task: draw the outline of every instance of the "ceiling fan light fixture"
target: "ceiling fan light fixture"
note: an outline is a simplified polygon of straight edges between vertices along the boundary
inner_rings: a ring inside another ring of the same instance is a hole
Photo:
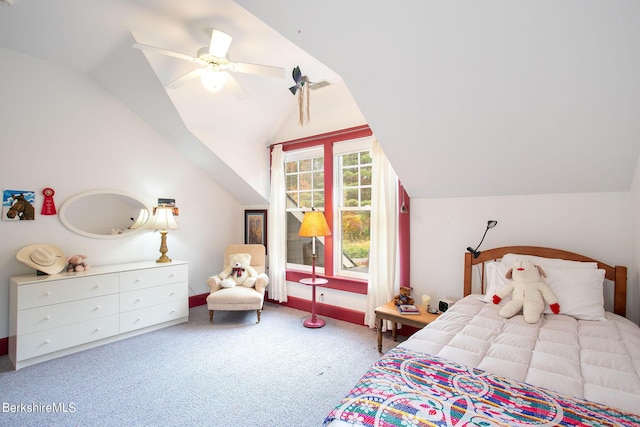
[[[226,82],[228,74],[222,71],[217,71],[210,67],[205,68],[201,75],[201,80],[202,84],[207,90],[212,92],[216,92],[222,89]]]

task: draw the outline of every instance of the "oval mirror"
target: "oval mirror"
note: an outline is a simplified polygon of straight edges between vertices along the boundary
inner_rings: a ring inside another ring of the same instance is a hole
[[[137,232],[142,229],[140,223],[145,221],[149,217],[150,207],[135,196],[131,194],[114,190],[97,190],[78,194],[68,199],[60,208],[59,218],[64,225],[71,230],[86,237],[106,239],[125,237]],[[138,218],[144,218],[140,222]]]

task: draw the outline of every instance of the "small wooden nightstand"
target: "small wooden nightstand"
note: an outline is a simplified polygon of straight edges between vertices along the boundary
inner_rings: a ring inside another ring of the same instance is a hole
[[[395,342],[397,338],[397,325],[398,323],[409,326],[421,328],[436,320],[440,314],[433,314],[426,312],[423,308],[416,304],[421,314],[414,314],[404,315],[400,314],[393,301],[392,301],[375,309],[377,327],[378,351],[382,353],[382,332],[383,320],[388,320],[392,322],[392,336]]]

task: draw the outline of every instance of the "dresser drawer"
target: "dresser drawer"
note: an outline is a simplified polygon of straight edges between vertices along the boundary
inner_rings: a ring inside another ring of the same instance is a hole
[[[120,293],[120,311],[125,312],[139,309],[161,304],[170,303],[176,301],[185,301],[188,297],[188,291],[186,283],[173,284],[153,287],[127,292]]]
[[[40,307],[18,311],[17,318],[17,334],[27,334],[38,331],[64,326],[69,324],[82,322],[93,319],[114,315],[119,313],[119,299],[117,294],[112,294],[99,297]]]
[[[82,299],[111,294],[118,293],[119,289],[119,274],[105,274],[82,277],[76,277],[48,282],[20,285],[17,290],[17,307],[20,310]]]
[[[120,332],[122,333],[131,331],[145,327],[189,316],[188,302],[183,300],[172,303],[158,305],[120,314]]]
[[[188,266],[186,265],[173,265],[165,267],[122,272],[120,276],[120,290],[123,292],[174,283],[188,282]]]
[[[23,360],[60,350],[65,349],[118,334],[119,330],[119,317],[115,315],[98,319],[69,325],[24,335],[17,336],[17,356],[18,360]]]

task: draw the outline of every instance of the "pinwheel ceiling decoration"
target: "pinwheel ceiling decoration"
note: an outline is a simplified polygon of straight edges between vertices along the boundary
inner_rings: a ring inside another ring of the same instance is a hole
[[[309,112],[309,80],[307,76],[302,74],[299,66],[296,66],[292,71],[292,75],[295,85],[290,87],[289,91],[295,96],[297,92],[298,98],[299,123],[302,127],[306,121],[308,123],[310,119]]]

